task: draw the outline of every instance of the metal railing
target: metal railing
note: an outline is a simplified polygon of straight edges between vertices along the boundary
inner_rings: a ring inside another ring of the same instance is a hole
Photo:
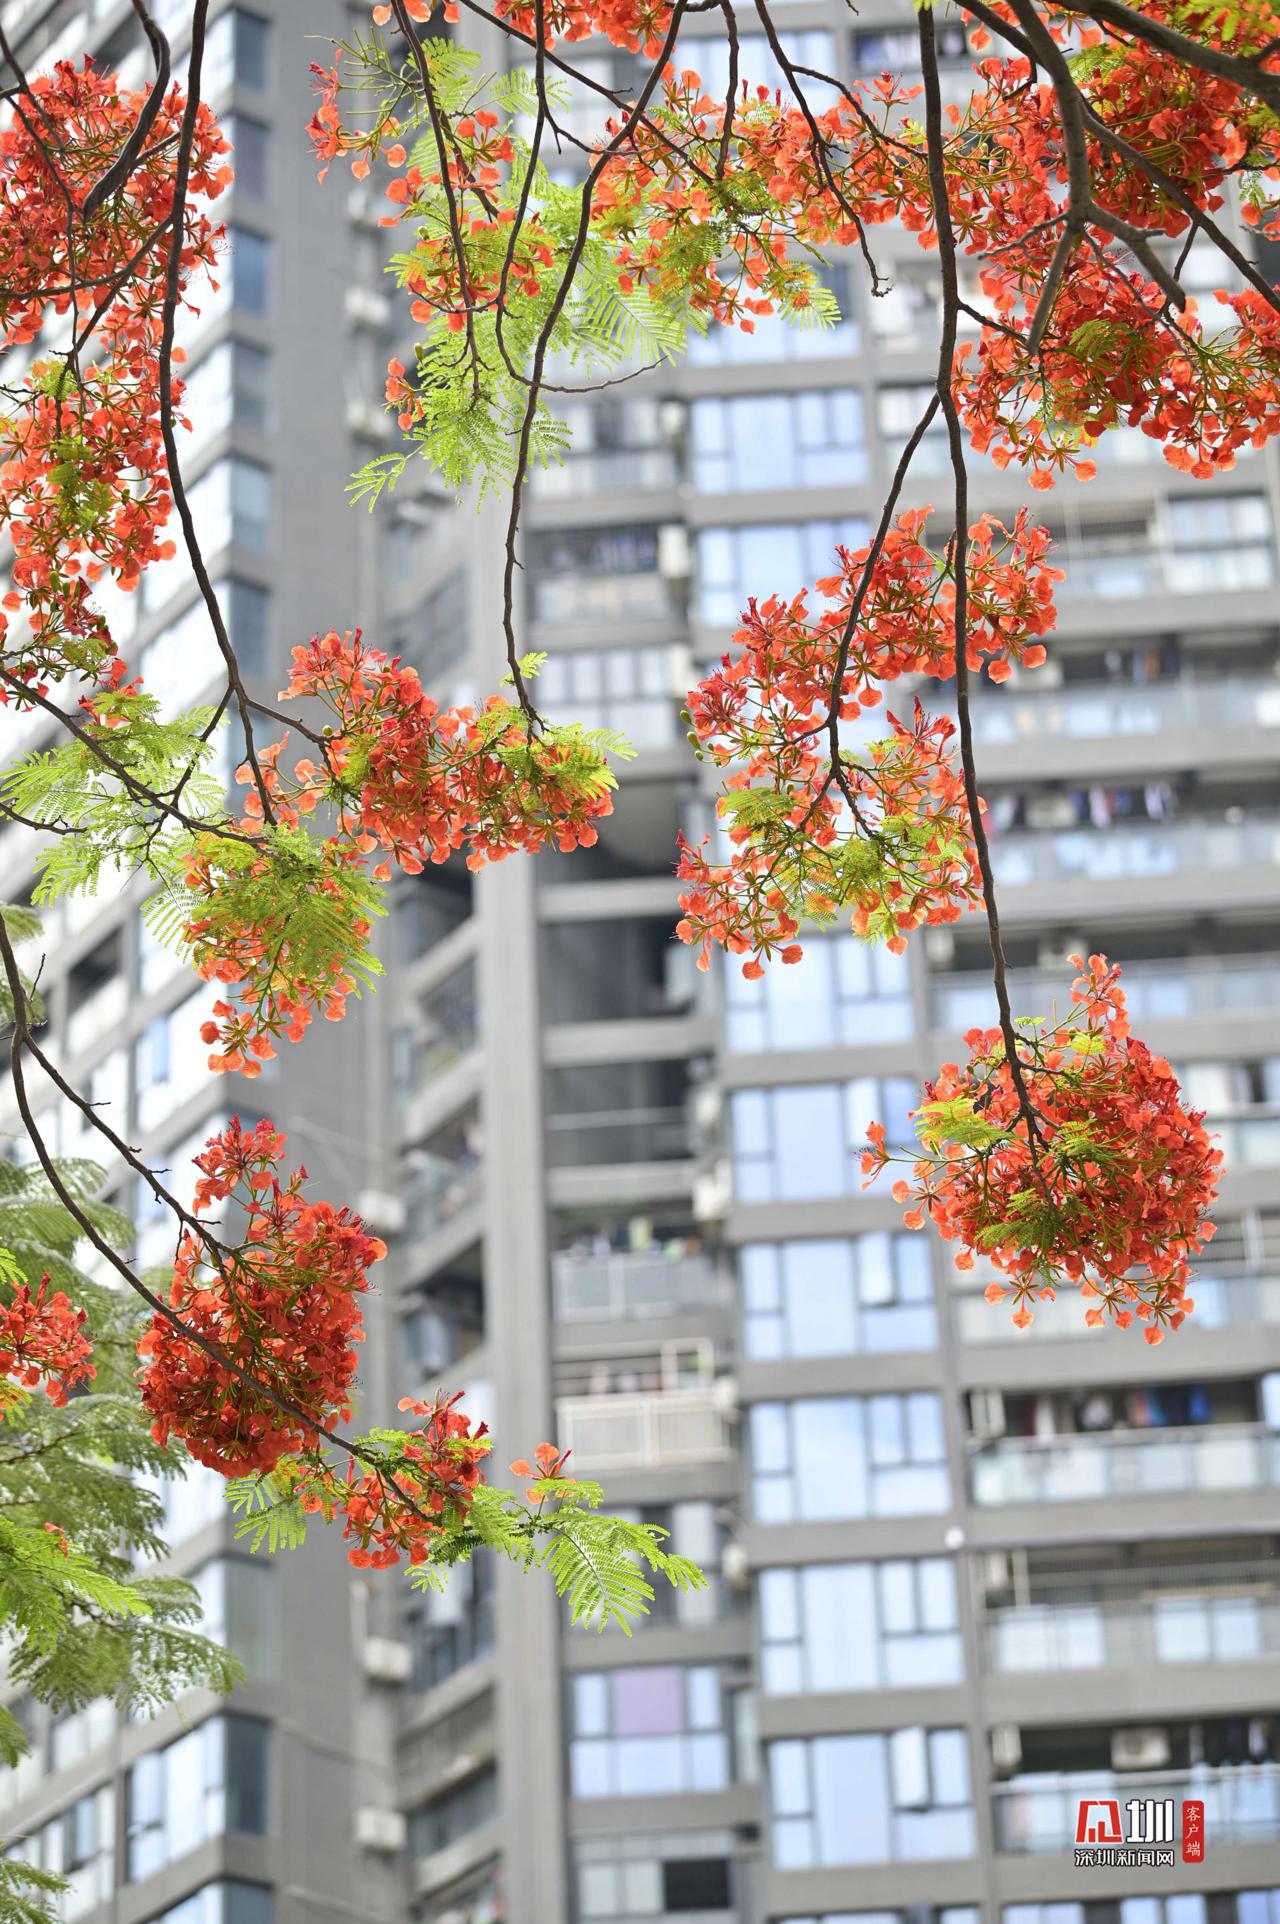
[[[558,1439],[562,1448],[572,1449],[574,1462],[584,1470],[662,1467],[724,1460],[731,1455],[731,1437],[720,1394],[712,1387],[622,1394],[567,1397],[557,1401]]]
[[[1145,1773],[1086,1772],[1036,1775],[1005,1784],[992,1794],[996,1849],[1015,1854],[1067,1851],[1074,1845],[1079,1802],[1086,1797],[1114,1797],[1123,1804],[1131,1799],[1197,1799],[1205,1804],[1205,1832],[1214,1845],[1256,1843],[1280,1838],[1280,1766],[1270,1763]]]
[[[406,1214],[405,1232],[411,1240],[429,1236],[478,1198],[483,1184],[483,1164],[479,1159],[469,1162],[457,1162],[441,1157],[431,1157],[412,1171],[403,1192]]]
[[[1280,1006],[1280,955],[1267,954],[1244,957],[1198,958],[1127,964],[1123,984],[1130,1016],[1140,1021],[1180,1019],[1202,1014],[1226,1015],[1257,1012]],[[989,971],[942,978],[933,986],[933,1015],[937,1026],[962,1032],[973,1026],[992,1026],[997,1018]],[[1072,970],[1029,970],[1013,970],[1007,979],[1015,1014],[1043,1013],[1055,1004],[1061,1012],[1068,1006]]]
[[[1206,1129],[1218,1138],[1227,1169],[1258,1168],[1280,1165],[1280,1109],[1269,1108],[1258,1114],[1206,1118]]]
[[[1217,682],[1156,681],[1137,684],[1095,683],[1040,691],[1029,689],[974,701],[974,738],[985,746],[1053,738],[1095,739],[1159,734],[1176,727],[1194,729],[1208,725],[1241,725],[1280,728],[1280,681],[1259,679],[1230,678]]]
[[[548,1120],[549,1158],[554,1167],[594,1166],[604,1164],[677,1160],[693,1156],[692,1123],[683,1107],[637,1108],[610,1111],[591,1111],[551,1116]]]
[[[668,1257],[660,1248],[652,1251],[617,1252],[602,1256],[561,1253],[553,1258],[554,1311],[561,1320],[643,1318],[702,1308],[726,1299],[725,1279],[711,1258],[699,1252]]]
[[[1224,1424],[1085,1435],[1008,1439],[975,1448],[969,1462],[972,1501],[981,1508],[1026,1503],[1076,1502],[1101,1498],[1275,1487],[1280,1481],[1280,1437],[1260,1424]]]
[[[1190,871],[1255,866],[1271,869],[1280,863],[1280,816],[1257,815],[1237,822],[1185,819],[1156,824],[1119,822],[1104,831],[1089,827],[1037,832],[1014,832],[993,838],[992,855],[996,880],[1008,888],[1044,881],[1098,880],[1153,877]]]
[[[1093,1340],[1102,1333],[1085,1324],[1086,1303],[1073,1291],[1065,1292],[1052,1301],[1035,1303],[1032,1322],[1025,1330],[1015,1327],[1008,1309],[988,1305],[981,1293],[966,1291],[953,1299],[953,1313],[958,1339],[967,1345],[1084,1337]],[[1206,1273],[1195,1276],[1190,1293],[1195,1304],[1194,1326],[1198,1331],[1265,1323],[1280,1323],[1280,1275]]]
[[[1280,1588],[1258,1595],[1241,1583],[1235,1594],[1223,1589],[1197,1596],[1177,1593],[1127,1602],[1017,1605],[992,1612],[981,1628],[986,1669],[1000,1674],[1104,1668],[1136,1668],[1149,1663],[1230,1662],[1280,1655]]]

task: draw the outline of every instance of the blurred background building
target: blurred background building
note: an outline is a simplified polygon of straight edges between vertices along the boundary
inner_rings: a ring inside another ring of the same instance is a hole
[[[1178,476],[1138,432],[1106,437],[1095,482],[1036,498],[1067,573],[1048,665],[973,704],[1018,1012],[1064,1002],[1076,949],[1121,960],[1135,1022],[1209,1114],[1228,1154],[1218,1225],[1189,1328],[1154,1352],[1128,1334],[1087,1332],[1078,1303],[1044,1305],[1021,1335],[929,1237],[906,1234],[886,1188],[862,1193],[856,1154],[873,1115],[901,1142],[918,1083],[993,1011],[980,919],[918,937],[901,960],[834,933],[755,985],[732,969],[701,976],[676,942],[675,833],[707,833],[712,813],[678,710],[751,594],[794,593],[867,535],[936,358],[937,285],[913,239],[877,235],[895,290],[875,301],[856,262],[829,268],[846,319],[832,332],[718,333],[678,365],[572,405],[573,451],[533,485],[523,547],[526,645],[553,650],[538,691],[547,714],[621,728],[641,747],[596,849],[469,874],[452,866],[400,884],[382,944],[391,977],[372,1004],[283,1058],[253,1087],[207,1077],[193,979],[146,937],[130,887],[49,915],[45,979],[59,1058],[157,1162],[179,1171],[227,1113],[272,1114],[325,1192],[356,1201],[389,1241],[362,1382],[369,1418],[443,1383],[496,1421],[498,1465],[553,1437],[631,1513],[660,1522],[714,1577],[700,1596],[663,1596],[634,1638],[568,1631],[547,1585],[477,1559],[439,1599],[348,1569],[332,1536],[271,1564],[236,1551],[215,1478],[195,1475],[169,1493],[173,1570],[194,1576],[252,1680],[229,1704],[192,1697],[149,1724],[124,1724],[108,1705],[55,1721],[32,1709],[33,1757],[0,1778],[3,1832],[72,1878],[67,1924],[603,1924],[1280,1924],[1280,898],[1275,447],[1206,485]],[[215,4],[205,92],[229,119],[238,164],[224,285],[189,325],[192,499],[243,662],[263,692],[280,688],[290,647],[317,630],[362,625],[447,701],[486,692],[501,674],[495,511],[453,510],[422,473],[369,519],[343,500],[350,471],[388,443],[381,370],[403,322],[384,282],[378,194],[337,169],[322,192],[305,139],[311,59],[368,17],[333,0]],[[1083,1871],[1072,1862],[1079,1797],[1204,1799],[1207,1858],[1171,1871]],[[181,560],[113,609],[123,650],[166,700],[193,701],[218,673]],[[909,8],[778,0],[798,60],[853,77],[914,66]],[[93,51],[146,84],[129,0],[8,0],[1,17],[27,66]],[[945,447],[927,437],[905,500],[946,501]],[[975,460],[976,506],[1013,513],[1026,486]],[[30,835],[0,833],[0,895],[29,886]],[[721,79],[716,16],[693,19],[682,59]],[[969,84],[960,25],[938,25],[953,97]],[[777,79],[760,32],[743,19],[742,72]],[[1225,269],[1192,249],[1189,277],[1210,305]],[[169,1228],[139,1212],[142,1257],[163,1261]],[[66,1116],[51,1124],[63,1154],[93,1147]],[[190,0],[154,7],[180,48]],[[42,735],[7,713],[4,753]],[[624,55],[593,52],[599,78],[626,80]]]

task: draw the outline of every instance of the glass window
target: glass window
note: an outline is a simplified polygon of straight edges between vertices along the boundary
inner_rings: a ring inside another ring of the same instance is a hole
[[[234,191],[238,196],[256,201],[265,201],[269,195],[269,130],[264,124],[243,114],[235,113],[223,118],[222,125],[233,147],[230,159],[234,172]]]
[[[889,1562],[819,1565],[763,1571],[759,1580],[763,1681],[766,1694],[928,1686],[958,1682],[963,1674],[963,1654],[958,1621],[954,1568],[950,1559],[938,1557]],[[846,1635],[850,1621],[861,1626],[856,1640]]]
[[[695,398],[691,412],[691,475],[694,487],[703,492],[755,491],[761,488],[845,485],[865,480],[867,469],[860,394],[854,389],[831,389],[789,393]]]
[[[268,433],[271,423],[270,385],[271,357],[266,351],[241,341],[222,341],[198,361],[187,376],[178,412],[191,421],[191,438],[187,446],[187,455],[194,455],[235,424],[259,433]]]
[[[903,1077],[862,1078],[844,1084],[822,1083],[776,1086],[770,1089],[734,1091],[731,1101],[735,1195],[744,1204],[845,1195],[859,1193],[861,1153],[867,1142],[867,1125],[875,1119],[884,1123],[889,1144],[909,1144],[914,1137],[908,1117],[915,1101],[915,1084]]]
[[[269,1727],[258,1719],[230,1715],[213,1718],[168,1746],[139,1759],[128,1775],[126,1826],[129,1880],[140,1880],[226,1831],[262,1836],[267,1833],[267,1779]]]
[[[177,618],[165,626],[142,651],[141,670],[145,691],[159,701],[165,714],[176,714],[225,677],[225,665],[203,599],[188,606]]]
[[[51,1723],[49,1737],[49,1768],[55,1771],[63,1769],[87,1756],[111,1739],[117,1728],[117,1711],[110,1699],[99,1699],[76,1710],[68,1711],[54,1717]]]
[[[729,1048],[741,1051],[803,1049],[906,1039],[914,1032],[907,957],[894,955],[882,945],[864,943],[851,933],[805,939],[803,956],[797,964],[769,967],[759,979],[748,980],[737,967],[726,969],[726,1031]]]
[[[487,1654],[494,1647],[495,1607],[492,1566],[488,1551],[481,1551],[466,1562],[452,1567],[444,1590],[427,1589],[415,1595],[409,1611],[409,1637],[412,1655],[412,1689],[421,1692],[431,1690],[461,1668]]]
[[[729,1744],[718,1672],[708,1666],[643,1666],[574,1676],[570,1694],[570,1775],[575,1798],[669,1794],[726,1788],[730,1780]]]
[[[67,1887],[60,1900],[63,1924],[72,1924],[112,1898],[115,1886],[115,1800],[113,1787],[107,1785],[84,1796],[42,1826],[31,1838],[24,1852],[42,1868],[67,1879]]]
[[[1200,495],[1168,502],[1169,543],[1165,559],[1168,585],[1177,592],[1195,593],[1256,588],[1270,585],[1275,575],[1275,549],[1270,510],[1265,497],[1259,493],[1217,497]]]
[[[877,413],[879,429],[891,464],[896,463],[927,408],[935,390],[927,383],[882,387],[877,394]],[[932,419],[913,455],[912,472],[920,474],[940,474],[950,470],[950,455],[947,427],[940,410]]]
[[[638,526],[533,531],[528,538],[528,562],[532,610],[535,620],[580,623],[609,618],[658,618],[674,611],[670,588],[659,568],[659,529],[655,526]]]
[[[705,336],[690,332],[688,347],[689,361],[694,365],[708,365],[847,358],[858,346],[858,330],[853,311],[852,277],[845,261],[813,263],[819,279],[835,298],[840,317],[833,326],[822,326],[802,315],[789,320],[778,314],[758,317],[750,334],[735,326],[713,325]],[[701,44],[718,52],[724,43],[715,39]],[[821,61],[809,61],[804,64],[820,67]]]
[[[888,1734],[840,1735],[772,1743],[768,1745],[774,1866],[783,1870],[875,1862],[936,1860],[972,1855],[974,1832],[964,1731],[911,1729]]]
[[[496,1767],[489,1766],[430,1804],[410,1813],[408,1823],[408,1846],[411,1857],[417,1859],[430,1856],[496,1818],[498,1810],[498,1787]]]
[[[548,721],[622,730],[633,744],[640,746],[666,743],[675,739],[678,714],[677,685],[671,651],[663,648],[635,649],[619,648],[605,651],[585,650],[554,654],[539,672],[534,692],[539,710]]]
[[[273,1893],[266,1887],[237,1880],[227,1880],[206,1885],[168,1910],[149,1920],[147,1924],[273,1924]]]
[[[242,313],[263,317],[268,313],[271,242],[268,238],[249,229],[233,225],[228,228],[228,246],[225,270],[228,274],[231,306]]]
[[[205,55],[205,95],[211,100],[235,86],[257,92],[265,91],[269,83],[269,22],[237,7],[220,15],[209,27]]]
[[[934,1513],[949,1507],[950,1494],[938,1396],[932,1392],[872,1397],[820,1397],[756,1404],[750,1411],[754,1514],[761,1523]]]
[[[200,1596],[203,1614],[202,1632],[237,1656],[249,1677],[272,1676],[277,1662],[275,1570],[270,1562],[237,1557],[216,1559],[198,1569],[190,1579]]]
[[[912,1233],[871,1232],[858,1237],[744,1245],[739,1255],[746,1354],[754,1360],[769,1361],[784,1357],[932,1348],[937,1336],[928,1243]]]
[[[217,584],[216,590],[229,636],[242,671],[249,674],[266,673],[268,661],[270,609],[270,592],[256,583],[232,577]]]
[[[575,1916],[582,1920],[617,1919],[633,1924],[649,1917],[660,1924],[670,1915],[695,1914],[695,1924],[718,1924],[723,1912],[726,1924],[735,1911],[732,1868],[733,1838],[725,1832],[680,1831],[669,1835],[580,1836],[573,1841],[572,1851],[577,1900]]]
[[[868,538],[866,521],[850,519],[708,528],[698,533],[698,614],[705,623],[734,627],[751,597],[790,596],[838,568],[836,549],[841,546],[857,550]]]

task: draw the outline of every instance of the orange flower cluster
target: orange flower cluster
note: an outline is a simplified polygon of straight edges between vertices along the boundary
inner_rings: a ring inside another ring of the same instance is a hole
[[[88,220],[68,221],[68,204],[79,207],[130,136],[146,96],[123,91],[113,76],[62,62],[30,83],[39,110],[16,114],[0,134],[0,329],[8,346],[33,341],[50,317],[65,316],[87,335],[95,317],[93,365],[81,368],[75,355],[39,359],[26,371],[22,404],[0,425],[0,521],[15,549],[5,610],[24,614],[26,631],[5,667],[42,693],[71,671],[97,675],[111,659],[114,645],[91,590],[103,575],[132,590],[145,566],[176,551],[161,533],[172,507],[161,438],[159,349],[172,217],[176,139],[185,102],[175,87],[164,101],[138,164],[121,190]],[[229,183],[228,145],[207,109],[200,110],[192,156],[191,190],[211,200]],[[212,266],[221,229],[189,205],[184,211],[181,287]]]
[[[84,1332],[87,1312],[75,1306],[62,1290],[50,1291],[50,1275],[45,1271],[35,1292],[25,1282],[15,1287],[10,1302],[0,1309],[0,1374],[13,1378],[25,1388],[35,1388],[43,1382],[46,1395],[56,1406],[65,1406],[72,1389],[95,1378],[91,1346]]]
[[[987,1301],[1014,1299],[1013,1321],[1021,1328],[1032,1322],[1032,1300],[1053,1300],[1056,1287],[1073,1283],[1087,1300],[1086,1323],[1129,1326],[1137,1319],[1148,1343],[1157,1343],[1191,1311],[1189,1264],[1214,1233],[1206,1214],[1214,1198],[1222,1156],[1205,1132],[1202,1114],[1185,1109],[1171,1066],[1130,1034],[1118,967],[1097,955],[1071,958],[1080,972],[1071,989],[1072,1010],[1060,1021],[1020,1027],[1019,1057],[1033,1124],[1020,1101],[1000,1030],[972,1031],[964,1038],[971,1054],[966,1065],[946,1064],[926,1089],[915,1120],[923,1151],[909,1179],[894,1183],[895,1199],[910,1204],[903,1221],[917,1229],[929,1215],[945,1239],[962,1243],[956,1267],[969,1271],[980,1258],[1008,1280],[988,1286]],[[873,1179],[889,1160],[882,1125],[872,1125],[862,1173]]]
[[[854,83],[852,98],[816,117],[824,153],[818,155],[806,115],[763,87],[745,90],[735,109],[725,179],[717,181],[725,103],[707,92],[697,72],[666,68],[661,97],[603,170],[594,198],[593,223],[613,244],[620,288],[627,295],[643,287],[654,301],[751,332],[760,316],[809,305],[813,268],[787,251],[791,243],[847,245],[858,239],[858,223],[874,224],[902,214],[911,180],[927,205],[927,178],[921,165],[904,164],[877,136],[872,109],[884,116],[911,96],[890,82]]]
[[[381,850],[375,880],[388,879],[392,862],[413,875],[463,849],[470,869],[551,844],[564,853],[595,843],[597,821],[612,811],[610,780],[600,755],[586,743],[533,729],[525,715],[496,695],[481,707],[441,708],[424,694],[416,671],[366,646],[358,631],[319,637],[293,651],[293,673],[281,699],[308,697],[322,702],[337,724],[324,739],[324,765],[300,757],[288,778],[279,768],[285,740],[264,748],[257,759],[276,825],[264,830],[262,801],[247,763],[237,773],[247,789],[241,839],[213,833],[198,835],[185,855],[186,885],[201,906],[184,925],[184,939],[202,977],[237,989],[237,999],[217,1001],[201,1036],[214,1047],[210,1068],[257,1076],[281,1039],[299,1040],[317,1013],[339,1021],[365,967],[371,895],[364,859]],[[290,832],[323,802],[337,809],[338,833],[317,842]],[[334,911],[322,924],[308,914],[303,936],[295,909],[298,896],[327,898]]]
[[[235,1117],[199,1155],[194,1214],[207,1216],[216,1204],[236,1205],[247,1213],[243,1239],[233,1248],[211,1246],[211,1240],[188,1229],[182,1237],[169,1296],[170,1315],[157,1313],[140,1342],[142,1399],[161,1444],[176,1432],[196,1459],[228,1476],[272,1469],[282,1458],[317,1444],[324,1433],[348,1418],[359,1343],[363,1337],[359,1298],[367,1287],[366,1269],[385,1255],[385,1244],[367,1234],[359,1218],[326,1202],[308,1202],[301,1194],[307,1171],[301,1167],[282,1184],[277,1171],[286,1138],[265,1120],[246,1131]]]
[[[600,33],[616,46],[653,57],[661,52],[673,12],[669,0],[589,0],[547,0],[542,11],[542,39],[547,48],[554,47],[558,38],[570,42],[581,41]],[[538,33],[538,13],[526,0],[496,0],[497,18],[510,21],[515,29],[532,39]]]
[[[1230,467],[1241,448],[1259,447],[1280,429],[1280,359],[1275,310],[1253,289],[1226,299],[1234,321],[1208,328],[1191,305],[1180,315],[1143,266],[1100,225],[1090,224],[1072,252],[1039,354],[1030,354],[1023,329],[1037,306],[1060,235],[1069,164],[1055,91],[1020,58],[991,59],[979,68],[987,84],[968,106],[954,134],[953,212],[997,320],[957,352],[957,398],[976,445],[1003,466],[1014,460],[1030,468],[1031,485],[1045,489],[1067,465],[1086,478],[1094,471],[1076,452],[1117,423],[1137,427],[1161,445],[1170,464],[1201,478]],[[1189,69],[1148,46],[1107,43],[1079,84],[1108,126],[1154,160],[1202,209],[1218,212],[1228,175],[1245,169],[1258,182],[1280,180],[1280,134],[1271,118],[1226,81]],[[1159,241],[1188,233],[1189,216],[1173,197],[1099,138],[1088,123],[1087,153],[1096,205]],[[992,157],[987,167],[964,166],[961,155],[977,148]],[[1158,3],[1145,11],[1164,20],[1170,11]]]
[[[366,852],[380,847],[410,874],[466,848],[468,867],[475,871],[516,851],[533,852],[551,842],[564,853],[596,843],[596,822],[612,811],[609,786],[584,779],[583,758],[569,744],[531,728],[526,715],[496,695],[477,710],[466,705],[444,710],[423,693],[417,671],[364,645],[359,631],[339,637],[334,631],[293,652],[294,668],[284,698],[312,697],[322,702],[337,719],[322,768],[306,761],[298,763],[299,807],[312,807],[325,798],[340,805],[342,829]]]
[[[427,1562],[437,1539],[464,1524],[481,1477],[481,1464],[492,1448],[484,1422],[472,1429],[470,1419],[458,1407],[462,1392],[428,1402],[402,1398],[399,1408],[425,1420],[407,1433],[397,1456],[393,1477],[359,1467],[352,1458],[343,1477],[317,1457],[300,1466],[296,1488],[303,1510],[330,1520],[340,1514],[345,1517],[343,1536],[352,1542],[347,1557],[355,1567],[380,1569],[395,1566],[403,1556],[411,1566]]]
[[[185,884],[203,905],[184,925],[183,940],[202,978],[239,990],[237,1001],[219,997],[201,1028],[202,1040],[215,1047],[208,1066],[216,1072],[235,1071],[255,1079],[281,1039],[300,1040],[316,1014],[337,1022],[358,985],[351,958],[362,950],[372,926],[363,912],[362,854],[352,842],[330,837],[318,843],[261,839],[246,862],[242,844],[211,833],[198,836],[184,856]],[[272,759],[262,764],[279,820],[295,824],[298,816],[283,803]],[[329,904],[332,912],[324,922],[309,914],[300,938],[296,911],[300,895]],[[245,827],[256,829],[262,808],[256,794],[247,799]],[[245,766],[238,778],[251,779]]]
[[[931,555],[921,539],[929,508],[902,514],[872,565],[860,604],[858,591],[871,549],[839,550],[840,573],[816,584],[828,605],[812,617],[806,593],[749,605],[734,639],[739,649],[690,693],[689,712],[701,753],[730,772],[718,809],[734,849],[728,863],[717,863],[682,841],[679,875],[687,883],[677,934],[700,947],[703,968],[714,944],[748,957],[743,972],[757,977],[764,955],[799,960],[798,928],[804,916],[824,920],[850,907],[854,929],[901,949],[911,928],[958,918],[981,894],[963,785],[951,759],[952,722],[926,716],[917,700],[910,728],[889,714],[885,739],[833,766],[828,725],[836,682],[837,721],[849,721],[882,702],[882,683],[909,674],[950,678],[955,666],[955,582],[950,562]],[[1053,582],[1062,577],[1047,561],[1049,539],[1023,512],[1010,530],[986,515],[970,530],[967,570],[969,597],[966,661],[1003,681],[1015,662],[1033,668],[1046,658],[1038,637],[1054,625]]]

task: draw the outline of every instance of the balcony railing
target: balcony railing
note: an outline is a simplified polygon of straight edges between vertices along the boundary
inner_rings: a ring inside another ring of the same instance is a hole
[[[666,446],[649,446],[630,449],[586,450],[568,455],[562,465],[536,470],[531,482],[532,492],[537,499],[580,499],[584,496],[608,491],[668,489],[675,487],[679,479],[678,464],[673,449]]]
[[[600,1257],[565,1253],[554,1257],[553,1272],[556,1317],[563,1320],[644,1318],[701,1309],[725,1299],[725,1282],[712,1259],[700,1253],[668,1257],[658,1250],[651,1252],[618,1252]]]
[[[1075,1502],[1103,1498],[1266,1488],[1280,1483],[1280,1437],[1259,1424],[1225,1424],[1149,1431],[1115,1431],[1103,1435],[1008,1439],[975,1449],[970,1461],[971,1500],[980,1507],[1038,1503]]]
[[[1219,1141],[1228,1170],[1273,1167],[1280,1164],[1280,1109],[1270,1108],[1262,1113],[1227,1117],[1206,1117],[1206,1127]]]
[[[1186,819],[1159,824],[1117,823],[1104,831],[1085,827],[1035,833],[1015,832],[994,838],[992,852],[996,881],[1010,888],[1038,882],[1138,878],[1250,866],[1271,869],[1280,863],[1280,817],[1260,815],[1237,822]]]
[[[1231,678],[1215,683],[1164,682],[1118,685],[1106,683],[988,697],[973,703],[974,738],[984,746],[1052,738],[1090,739],[1158,734],[1171,729],[1221,725],[1280,728],[1280,682]]]
[[[1175,1020],[1203,1014],[1225,1015],[1262,1012],[1280,1006],[1280,955],[1261,954],[1248,957],[1199,958],[1134,963],[1125,967],[1124,988],[1130,1017],[1138,1021]],[[939,980],[933,990],[934,1021],[940,1028],[962,1032],[973,1026],[994,1026],[997,1015],[990,975],[987,971]],[[1043,1013],[1055,1004],[1062,1011],[1067,1005],[1071,975],[1063,970],[1015,970],[1007,978],[1015,1015]]]
[[[660,1468],[724,1460],[731,1455],[731,1438],[721,1396],[714,1388],[701,1387],[627,1394],[569,1397],[558,1400],[558,1439],[562,1447],[573,1451],[573,1461],[584,1471],[637,1468]]]
[[[993,1794],[996,1848],[1007,1853],[1065,1852],[1074,1845],[1079,1802],[1082,1798],[1113,1797],[1123,1804],[1131,1799],[1202,1800],[1205,1807],[1205,1832],[1213,1847],[1229,1844],[1254,1844],[1280,1838],[1280,1767],[1272,1763],[1219,1768],[1199,1767],[1189,1770],[1135,1774],[1106,1772],[1047,1774],[1008,1783]]]
[[[979,1293],[967,1292],[954,1298],[954,1318],[960,1342],[981,1344],[1082,1337],[1092,1339],[1101,1334],[1084,1323],[1086,1304],[1071,1290],[1053,1300],[1035,1303],[1032,1323],[1024,1331],[1015,1327],[1007,1310],[993,1309]],[[1196,1275],[1190,1292],[1195,1305],[1193,1325],[1198,1331],[1280,1322],[1280,1276],[1218,1273]]]
[[[987,1669],[1002,1674],[1107,1668],[1136,1669],[1153,1661],[1163,1664],[1246,1661],[1280,1654],[1280,1598],[1273,1581],[1267,1593],[1258,1594],[1242,1583],[1235,1594],[1225,1589],[1199,1595],[1178,1594],[1110,1603],[1031,1604],[994,1611],[981,1628]]]
[[[548,1121],[550,1161],[554,1167],[570,1167],[677,1160],[693,1156],[691,1123],[685,1110],[679,1106],[583,1112],[553,1116]]]
[[[479,1159],[469,1162],[456,1162],[446,1158],[433,1156],[413,1170],[402,1193],[406,1210],[406,1234],[413,1240],[431,1235],[478,1198],[483,1184],[483,1164]]]

